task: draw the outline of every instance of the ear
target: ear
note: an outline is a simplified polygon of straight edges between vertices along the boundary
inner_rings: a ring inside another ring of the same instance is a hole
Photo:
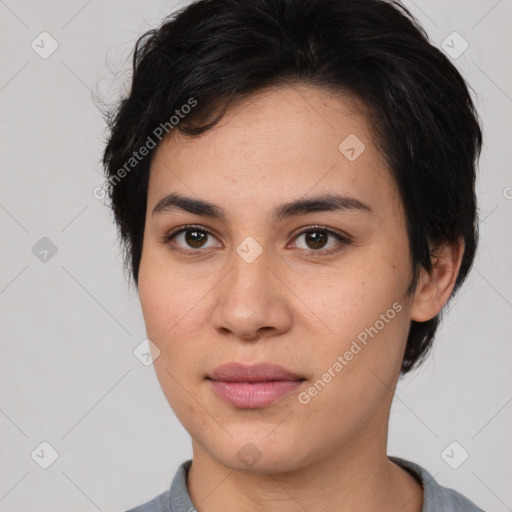
[[[448,300],[453,290],[461,263],[464,250],[464,242],[462,236],[455,241],[451,242],[446,242],[433,250],[432,257],[433,269],[430,275],[422,268],[418,285],[414,294],[414,298],[411,310],[411,319],[418,322],[423,322],[434,318],[441,310]]]

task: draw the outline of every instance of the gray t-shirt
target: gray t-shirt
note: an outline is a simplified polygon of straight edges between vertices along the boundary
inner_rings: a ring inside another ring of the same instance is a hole
[[[419,465],[396,457],[389,457],[389,459],[398,464],[418,478],[424,488],[424,498],[422,512],[485,512],[459,493],[452,489],[440,486],[428,472]],[[187,460],[179,467],[173,479],[170,489],[144,504],[126,511],[128,512],[197,512],[187,490],[187,476],[192,460]]]

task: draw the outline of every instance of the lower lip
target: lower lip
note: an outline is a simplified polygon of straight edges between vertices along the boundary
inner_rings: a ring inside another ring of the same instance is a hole
[[[230,382],[209,380],[215,392],[220,398],[234,406],[240,408],[259,408],[267,406],[295,390],[302,385],[303,381],[294,380],[292,381],[283,380],[277,381],[253,382]]]

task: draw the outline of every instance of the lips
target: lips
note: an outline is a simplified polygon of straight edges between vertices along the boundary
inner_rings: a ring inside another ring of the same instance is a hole
[[[266,407],[301,387],[305,379],[293,372],[275,364],[261,363],[248,366],[238,363],[229,363],[216,367],[207,378],[216,396],[236,408],[253,409]]]
[[[301,376],[278,365],[267,363],[260,363],[252,365],[244,365],[240,363],[228,363],[218,367],[212,371],[208,378],[215,381],[232,382],[251,382],[282,381],[291,381],[304,380]]]

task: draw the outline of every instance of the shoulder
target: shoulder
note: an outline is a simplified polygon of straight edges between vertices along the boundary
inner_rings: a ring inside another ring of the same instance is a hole
[[[453,489],[441,486],[427,470],[415,463],[396,457],[387,457],[392,461],[401,466],[405,469],[417,475],[423,486],[424,492],[424,499],[422,512],[436,512],[441,510],[444,512],[485,512],[460,493]]]
[[[144,503],[138,506],[125,512],[166,512],[170,510],[170,493],[171,492],[167,491]]]
[[[192,460],[190,459],[185,461],[180,465],[175,474],[171,483],[170,489],[160,494],[154,498],[138,506],[125,512],[190,512],[195,510],[188,493],[187,484],[187,476]]]

